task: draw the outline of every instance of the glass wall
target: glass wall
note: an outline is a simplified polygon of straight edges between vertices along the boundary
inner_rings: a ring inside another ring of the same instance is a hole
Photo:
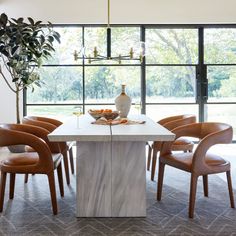
[[[189,113],[196,114],[198,120],[203,121],[203,116],[205,121],[218,121],[230,123],[236,128],[235,110],[236,104],[236,25],[230,28],[202,26],[190,25],[184,26],[150,26],[146,25],[128,26],[112,26],[111,47],[111,56],[129,55],[131,47],[134,52],[134,57],[139,57],[140,49],[140,41],[145,41],[145,58],[144,62],[125,60],[120,65],[118,60],[97,60],[90,63],[81,57],[93,57],[95,47],[99,55],[106,56],[107,51],[106,36],[106,27],[98,26],[66,26],[54,27],[61,35],[61,44],[56,45],[56,51],[51,59],[44,62],[43,67],[39,70],[43,84],[40,88],[35,87],[33,92],[27,91],[25,99],[26,113],[30,115],[41,115],[62,118],[70,116],[77,108],[82,108],[84,112],[92,108],[115,108],[114,101],[121,91],[121,84],[125,83],[127,87],[127,93],[132,99],[132,106],[131,113],[141,112],[140,105],[142,103],[142,111],[155,120],[171,115]],[[76,49],[80,58],[75,62],[73,54]],[[204,69],[199,72],[199,67]],[[206,91],[205,95],[200,91]]]
[[[232,28],[224,28],[220,29],[216,28],[209,29],[204,29],[204,46],[205,50],[204,57],[204,63],[206,67],[207,75],[207,82],[208,99],[205,106],[205,119],[208,121],[219,121],[231,124],[236,131],[236,62],[236,29]]]
[[[198,63],[198,29],[155,29],[146,29],[146,84],[146,113],[155,120],[158,120],[166,116],[177,114],[192,113],[197,115],[196,104],[196,66]],[[186,106],[182,104],[189,104]]]
[[[73,114],[79,108],[83,108],[84,112],[92,108],[96,109],[101,108],[114,108],[114,101],[121,91],[121,84],[125,83],[127,86],[127,92],[132,99],[133,103],[133,108],[136,103],[141,103],[141,66],[140,62],[127,60],[120,65],[118,60],[96,60],[91,63],[82,57],[93,57],[95,46],[99,55],[106,56],[107,52],[106,35],[106,27],[75,27],[63,26],[65,27],[54,27],[61,35],[61,44],[56,45],[56,51],[50,60],[44,62],[43,66],[39,71],[42,83],[41,87],[35,87],[33,92],[27,90],[26,103],[26,110],[28,115],[45,115],[60,118],[62,119]],[[112,29],[111,56],[129,55],[131,47],[134,53],[134,57],[139,57],[140,38],[140,27],[116,27]],[[76,62],[73,56],[75,49],[78,53],[79,58]]]

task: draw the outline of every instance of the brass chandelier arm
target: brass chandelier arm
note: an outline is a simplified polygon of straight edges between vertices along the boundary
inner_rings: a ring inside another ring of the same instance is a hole
[[[100,55],[98,50],[97,47],[98,46],[95,46],[93,52],[92,51],[93,55],[92,57],[90,53],[87,58],[84,48],[79,51],[79,53],[75,50],[73,54],[74,56],[74,60],[83,59],[83,60],[87,59],[89,63],[96,61],[103,60],[114,60],[118,62],[120,65],[123,60],[135,60],[140,61],[141,64],[144,56],[142,52],[140,52],[139,56],[135,58],[134,55],[134,51],[133,47],[130,48],[129,53],[128,55],[120,55],[113,57],[111,53],[111,36],[110,17],[111,16],[110,9],[110,0],[107,0],[107,21],[106,38],[107,49],[106,56]],[[79,54],[82,50],[83,54],[82,52],[82,57],[79,56]]]

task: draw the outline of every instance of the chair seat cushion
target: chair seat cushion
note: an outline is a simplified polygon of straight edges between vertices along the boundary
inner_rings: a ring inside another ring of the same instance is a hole
[[[194,143],[193,142],[186,138],[179,138],[174,141],[174,145],[186,145]]]
[[[180,169],[190,172],[192,167],[192,162],[193,154],[191,153],[172,153],[172,154],[159,157],[161,162]],[[229,165],[229,162],[225,160],[221,157],[211,153],[207,153],[207,154],[205,157],[205,163],[210,166],[215,167],[213,166]]]
[[[27,145],[25,147],[25,151],[28,152],[35,152],[35,150],[31,147]]]
[[[7,159],[3,161],[2,161],[1,165],[8,166],[22,166],[33,165],[37,163],[39,158],[37,153],[35,152],[24,152],[26,153],[21,153],[9,155]],[[52,154],[53,164],[54,162],[54,168],[56,168],[60,162],[62,155],[59,153],[54,153],[56,154]]]
[[[3,162],[4,165],[15,166],[28,165],[32,165],[38,162],[38,156],[36,152],[32,152],[30,153],[21,153],[9,155],[9,158],[4,161]]]
[[[186,138],[179,138],[175,140],[172,146],[172,150],[175,151],[192,151],[194,146],[194,143],[190,140]]]

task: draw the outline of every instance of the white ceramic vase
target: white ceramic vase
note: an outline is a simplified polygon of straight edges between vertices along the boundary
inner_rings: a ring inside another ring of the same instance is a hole
[[[125,90],[125,85],[122,85],[122,92],[115,100],[116,110],[120,112],[120,117],[123,118],[127,118],[128,113],[129,113],[131,105],[131,99],[130,97],[126,95]]]

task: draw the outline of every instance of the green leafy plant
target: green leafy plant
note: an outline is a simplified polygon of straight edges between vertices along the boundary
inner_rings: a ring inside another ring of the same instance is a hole
[[[0,75],[5,81],[10,90],[16,94],[16,116],[17,123],[20,123],[19,100],[19,96],[21,91],[26,88],[30,88],[34,91],[34,85],[41,87],[40,77],[36,69],[41,66],[43,60],[51,56],[53,51],[55,51],[53,45],[56,40],[60,44],[60,34],[53,30],[52,24],[49,21],[47,24],[41,25],[42,21],[35,21],[29,17],[25,20],[22,18],[15,19],[13,18],[9,19],[5,13],[0,14],[0,60],[1,58],[0,67]],[[1,69],[1,63],[5,67]]]

